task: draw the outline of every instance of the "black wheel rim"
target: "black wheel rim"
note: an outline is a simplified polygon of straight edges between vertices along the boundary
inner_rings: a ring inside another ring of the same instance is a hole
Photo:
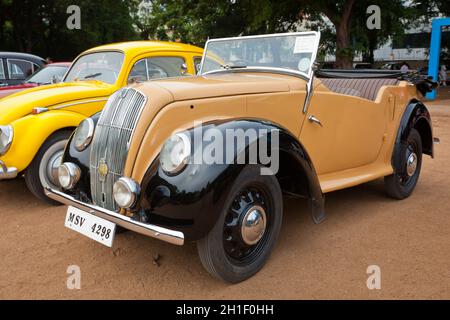
[[[271,232],[273,220],[273,204],[270,196],[263,186],[255,185],[250,185],[243,188],[236,194],[230,207],[227,212],[224,223],[223,236],[223,245],[228,258],[235,264],[247,265],[253,262],[260,255],[267,243]],[[242,224],[245,217],[254,207],[259,207],[264,210],[265,218],[265,228],[261,238],[254,244],[249,244],[244,241],[242,234]]]

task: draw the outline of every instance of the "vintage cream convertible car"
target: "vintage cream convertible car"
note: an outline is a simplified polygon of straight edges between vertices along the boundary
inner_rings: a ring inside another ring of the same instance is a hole
[[[56,187],[58,183],[57,171],[65,145],[73,130],[86,118],[102,110],[109,96],[118,89],[129,84],[157,78],[175,77],[196,73],[196,65],[201,61],[203,49],[186,44],[157,41],[136,41],[104,45],[87,50],[77,57],[61,83],[34,88],[14,94],[0,100],[0,180],[11,179],[24,174],[28,188],[38,197],[46,201],[51,201],[44,194],[43,187]]]
[[[279,234],[283,213],[282,193],[308,198],[314,222],[318,223],[325,218],[324,194],[384,177],[388,195],[397,199],[408,198],[417,183],[422,166],[422,154],[433,156],[433,139],[430,114],[417,97],[435,86],[430,80],[389,72],[317,71],[314,67],[320,36],[318,32],[306,32],[209,40],[206,46],[199,76],[186,79],[168,79],[136,85],[122,89],[111,97],[102,113],[87,120],[77,130],[66,149],[59,172],[59,181],[64,190],[46,189],[48,196],[69,206],[65,222],[66,226],[106,245],[112,246],[116,225],[178,245],[195,240],[202,263],[211,274],[226,281],[239,282],[255,274],[267,260]],[[215,141],[224,149],[209,147]]]

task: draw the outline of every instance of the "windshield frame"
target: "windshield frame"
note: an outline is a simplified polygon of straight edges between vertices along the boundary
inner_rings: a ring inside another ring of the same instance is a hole
[[[100,53],[119,53],[123,54],[123,59],[121,67],[119,72],[117,78],[114,83],[111,84],[97,79],[80,79],[76,81],[88,81],[95,80],[100,81],[106,84],[113,85],[117,84],[123,72],[126,59],[126,55],[124,51],[120,50],[109,49],[107,50],[102,50],[88,51],[81,54],[74,60],[61,81],[61,82],[66,83],[67,81],[66,82],[67,77],[72,69],[81,58],[86,56],[88,55]],[[73,80],[69,82],[77,82]]]
[[[224,38],[211,39],[206,42],[202,58],[201,65],[198,75],[205,75],[226,72],[250,72],[255,71],[264,72],[285,73],[293,75],[300,76],[309,80],[313,76],[314,72],[314,65],[316,60],[319,47],[321,34],[320,31],[308,31],[304,32],[293,32],[269,34],[259,35],[243,36]],[[315,49],[312,53],[311,60],[311,66],[308,73],[303,72],[285,68],[269,67],[252,66],[235,69],[220,69],[203,72],[203,68],[208,50],[209,43],[218,42],[240,40],[250,39],[265,38],[289,36],[310,36],[315,35]]]

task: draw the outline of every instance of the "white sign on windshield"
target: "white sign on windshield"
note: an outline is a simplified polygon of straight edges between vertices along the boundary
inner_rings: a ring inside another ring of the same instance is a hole
[[[296,39],[294,49],[294,53],[313,53],[316,48],[316,38],[311,36],[307,37],[296,37]]]

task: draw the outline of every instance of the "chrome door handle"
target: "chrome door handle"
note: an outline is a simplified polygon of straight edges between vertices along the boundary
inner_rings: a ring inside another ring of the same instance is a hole
[[[323,127],[323,125],[320,120],[313,115],[309,115],[311,116],[308,116],[308,119],[309,121],[319,125],[321,127]]]

